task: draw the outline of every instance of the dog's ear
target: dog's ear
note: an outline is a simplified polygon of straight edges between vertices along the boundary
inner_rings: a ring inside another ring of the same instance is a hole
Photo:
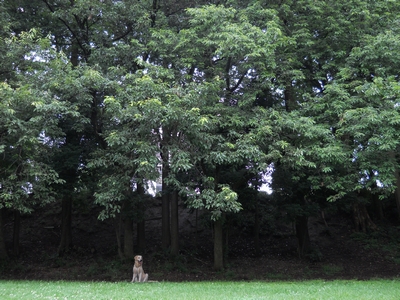
[[[138,256],[136,255],[134,258],[135,262],[136,261]]]

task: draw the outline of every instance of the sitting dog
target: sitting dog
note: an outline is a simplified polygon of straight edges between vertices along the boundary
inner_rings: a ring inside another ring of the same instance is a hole
[[[143,259],[141,255],[137,255],[134,257],[135,261],[133,268],[133,277],[131,282],[147,282],[148,278],[148,274],[144,273],[143,266],[142,268],[143,260]]]

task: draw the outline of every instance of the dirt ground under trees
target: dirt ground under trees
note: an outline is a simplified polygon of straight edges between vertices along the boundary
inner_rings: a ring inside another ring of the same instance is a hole
[[[176,258],[167,257],[161,250],[160,220],[157,216],[158,210],[154,209],[146,223],[146,252],[141,253],[144,257],[144,268],[150,280],[165,281],[238,280],[270,280],[349,279],[400,278],[400,257],[399,248],[400,226],[381,225],[376,232],[369,234],[355,233],[351,218],[345,215],[335,216],[327,219],[328,227],[318,218],[310,220],[310,235],[314,251],[305,259],[300,259],[296,252],[297,242],[291,224],[283,224],[272,234],[263,235],[260,239],[260,256],[256,257],[253,236],[245,230],[236,229],[230,232],[228,243],[229,247],[224,271],[217,272],[213,270],[212,241],[212,232],[200,219],[196,228],[195,214],[182,209],[180,217],[181,235],[181,255]],[[60,212],[58,207],[40,209],[33,215],[22,216],[20,244],[21,253],[18,258],[12,256],[8,262],[3,262],[0,267],[1,279],[48,280],[117,281],[130,281],[132,274],[132,261],[120,261],[117,252],[114,221],[98,221],[94,213],[75,213],[73,219],[73,248],[61,258],[56,254],[60,236]],[[8,216],[5,226],[8,248],[12,247],[12,217]]]

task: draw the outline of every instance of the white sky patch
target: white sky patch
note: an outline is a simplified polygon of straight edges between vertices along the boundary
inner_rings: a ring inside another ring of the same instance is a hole
[[[262,184],[258,190],[264,192],[269,193],[267,194],[272,194],[273,190],[271,189],[270,184],[272,182],[272,178],[271,175],[264,175],[263,178],[266,182]]]

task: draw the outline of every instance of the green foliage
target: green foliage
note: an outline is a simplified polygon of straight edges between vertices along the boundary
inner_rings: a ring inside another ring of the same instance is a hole
[[[224,185],[218,185],[218,192],[213,189],[205,189],[200,192],[202,193],[189,195],[189,202],[190,206],[197,209],[204,208],[211,211],[211,219],[214,221],[220,219],[223,213],[227,212],[231,212],[238,213],[241,209],[241,204],[235,200],[237,200],[237,194],[231,190],[228,186]]]
[[[390,226],[382,226],[379,230],[375,232],[365,233],[358,232],[353,234],[352,237],[355,240],[361,243],[366,250],[370,251],[374,251],[378,249],[383,250],[385,258],[398,264],[400,259],[398,251],[399,243],[400,239],[398,226],[388,227]]]
[[[389,197],[398,187],[394,176],[399,169],[400,130],[399,99],[400,36],[399,5],[396,1],[312,1],[219,1],[217,5],[207,1],[118,1],[15,1],[3,0],[0,10],[0,205],[29,212],[33,203],[53,201],[55,191],[62,197],[74,192],[79,200],[95,194],[96,203],[104,208],[99,218],[111,217],[119,213],[124,201],[137,201],[131,197],[135,184],[159,180],[170,190],[177,190],[191,208],[206,208],[214,221],[227,213],[237,213],[244,207],[251,207],[251,200],[238,196],[252,184],[260,186],[260,173],[273,165],[273,190],[290,218],[313,215],[327,200],[334,201],[363,192]]]
[[[36,62],[32,61],[28,58],[13,69],[8,69],[10,84],[4,81],[0,85],[0,151],[1,155],[0,164],[0,207],[12,208],[24,212],[29,212],[35,203],[44,204],[54,200],[54,190],[52,185],[63,183],[51,165],[49,159],[54,152],[50,134],[59,133],[56,127],[58,122],[52,118],[47,118],[45,106],[50,107],[52,101],[45,92],[34,84],[34,80],[29,80],[20,73],[25,70],[30,78],[33,79],[42,70],[36,69],[37,74],[32,74],[31,69],[36,66]],[[23,33],[19,36],[6,39],[4,45],[11,53],[5,60],[14,58],[18,61],[22,55],[31,56],[32,51],[39,51],[48,44],[45,39],[39,39],[36,31],[32,30],[29,32]]]

